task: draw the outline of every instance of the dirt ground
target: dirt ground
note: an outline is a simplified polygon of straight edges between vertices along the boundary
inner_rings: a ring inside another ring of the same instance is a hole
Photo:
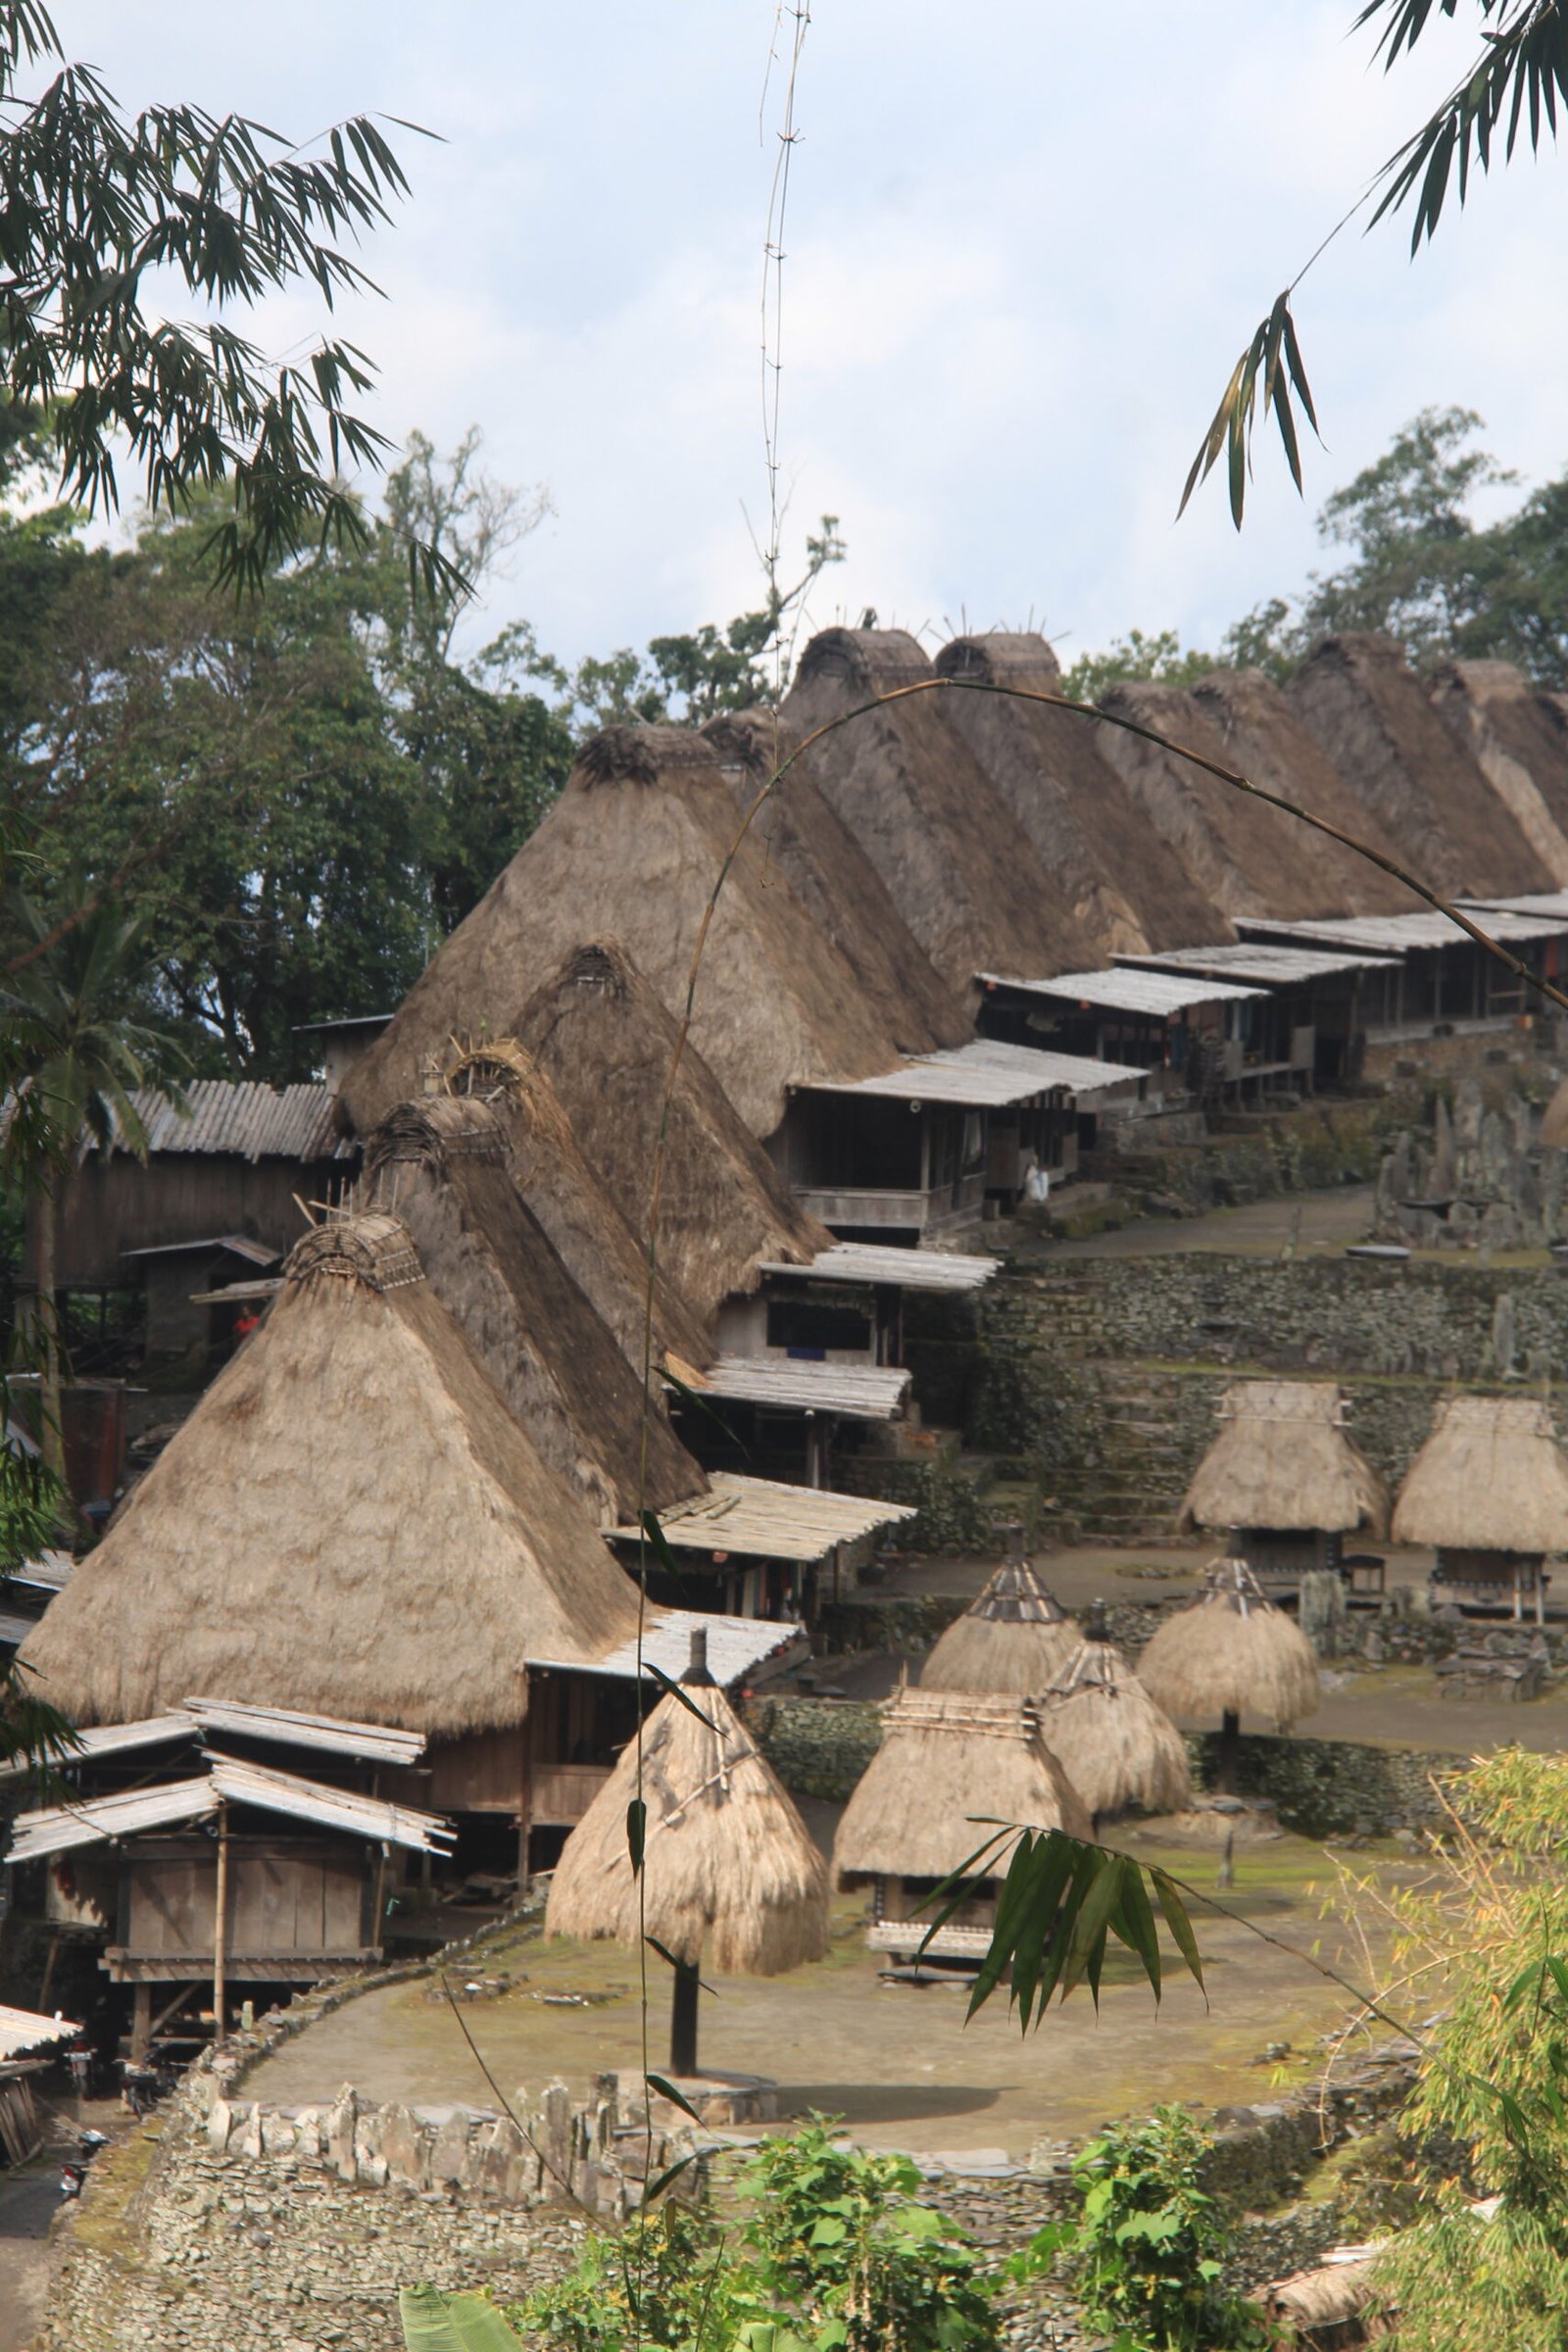
[[[0,2171],[0,2352],[23,2352],[41,2318],[56,2252],[47,2233],[62,2203],[59,2187],[61,2156],[74,2154],[78,2132],[86,2124],[114,2135],[130,2128],[130,2119],[115,2100],[94,2100],[82,2107],[72,2095],[35,2091],[45,2142],[44,2152],[22,2168]]]

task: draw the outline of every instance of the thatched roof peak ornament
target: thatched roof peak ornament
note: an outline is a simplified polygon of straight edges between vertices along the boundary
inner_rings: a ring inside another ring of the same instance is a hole
[[[712,750],[696,731],[669,724],[616,725],[605,728],[585,740],[578,752],[570,784],[587,789],[618,780],[649,786],[657,784],[662,771],[673,768],[716,764]]]
[[[941,649],[934,663],[938,675],[953,679],[1020,686],[1050,693],[1061,692],[1060,663],[1047,639],[1038,632],[992,631],[956,637]]]
[[[1037,1695],[1051,1685],[1082,1641],[1081,1628],[1064,1610],[1030,1562],[1020,1558],[1003,1562],[966,1612],[942,1634],[921,1673],[922,1690]]]
[[[354,1281],[378,1294],[424,1281],[423,1269],[408,1230],[397,1217],[379,1208],[346,1216],[333,1216],[309,1231],[288,1254],[283,1270],[285,1285],[301,1285],[322,1278]]]

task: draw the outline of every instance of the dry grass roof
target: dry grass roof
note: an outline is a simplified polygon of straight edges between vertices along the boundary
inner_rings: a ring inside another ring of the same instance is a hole
[[[434,1292],[458,1321],[493,1383],[551,1469],[563,1478],[597,1522],[606,1527],[633,1517],[642,1501],[660,1510],[704,1489],[704,1475],[673,1435],[657,1386],[645,1423],[643,1386],[635,1368],[561,1258],[514,1182],[506,1124],[495,1105],[475,1098],[426,1097],[401,1106],[367,1139],[364,1197],[394,1211],[409,1230]]]
[[[1568,1077],[1564,1077],[1556,1087],[1544,1111],[1538,1139],[1542,1145],[1551,1149],[1568,1149]]]
[[[984,1822],[1000,1820],[1034,1829],[1061,1829],[1075,1838],[1091,1836],[1090,1814],[1044,1738],[1039,1708],[1025,1697],[980,1696],[922,1690],[902,1690],[884,1710],[882,1742],[850,1797],[835,1839],[832,1868],[839,1885],[873,1876],[940,1880],[961,1866],[992,1833]]]
[[[188,1692],[450,1735],[520,1723],[526,1711],[525,1658],[532,1653],[592,1662],[634,1631],[637,1597],[589,1520],[512,1417],[456,1322],[421,1276],[408,1232],[397,1219],[379,1212],[321,1226],[298,1244],[267,1320],[217,1377],[26,1643],[40,1691],[82,1724],[133,1721],[177,1706]]]
[[[529,1003],[519,1021],[519,1037],[551,1079],[569,1117],[577,1143],[642,1246],[649,1232],[652,1178],[677,1027],[619,942],[603,941],[576,949]],[[690,1043],[681,1056],[665,1133],[659,1229],[659,1260],[666,1276],[706,1320],[727,1296],[755,1288],[760,1265],[776,1260],[807,1265],[832,1239],[800,1204]]]
[[[1160,1624],[1139,1659],[1137,1672],[1153,1701],[1171,1717],[1205,1720],[1250,1711],[1278,1724],[1292,1724],[1315,1712],[1321,1700],[1316,1655],[1297,1623],[1264,1598],[1252,1573],[1243,1562],[1228,1560],[1211,1568],[1205,1590],[1190,1604]]]
[[[1232,937],[1226,917],[1193,878],[1167,842],[1151,827],[1120,776],[1102,755],[1102,729],[1091,719],[1047,706],[977,692],[943,696],[940,716],[968,747],[1007,805],[1019,829],[1067,893],[1074,915],[1095,942],[1100,959]],[[935,670],[944,677],[1060,693],[1060,671],[1051,646],[1038,634],[993,632],[956,638],[936,656]]]
[[[387,1029],[344,1080],[344,1101],[361,1131],[422,1089],[425,1066],[454,1034],[516,1035],[528,1000],[585,941],[614,937],[633,958],[667,1010],[680,1017],[700,928],[740,824],[731,788],[711,747],[694,732],[663,726],[612,728],[585,743],[564,792],[479,904],[440,949]],[[766,1136],[779,1124],[790,1085],[812,1079],[854,1079],[890,1066],[899,1053],[890,1004],[873,1004],[767,857],[766,844],[748,840],[739,850],[713,914],[695,1004],[692,1039],[753,1134]]]
[[[1250,1380],[1227,1387],[1219,1405],[1221,1429],[1199,1466],[1182,1508],[1183,1531],[1196,1527],[1344,1532],[1364,1528],[1379,1536],[1387,1530],[1389,1498],[1383,1482],[1346,1432],[1344,1392],[1335,1384]]]
[[[1293,707],[1385,834],[1398,843],[1403,861],[1436,889],[1484,895],[1542,890],[1552,878],[1474,759],[1438,715],[1423,686],[1392,639],[1349,633],[1326,639],[1293,679],[1288,694]]]
[[[1181,1810],[1192,1801],[1191,1773],[1185,1741],[1120,1651],[1104,1638],[1089,1638],[1080,1644],[1057,1681],[1043,1696],[1041,1718],[1044,1735],[1083,1802],[1096,1817],[1116,1815],[1135,1806],[1150,1814]]]
[[[1441,663],[1434,675],[1431,698],[1438,714],[1482,770],[1554,882],[1568,884],[1568,720],[1559,698],[1537,693],[1525,675],[1511,663],[1488,661]]]
[[[967,1611],[944,1631],[925,1663],[920,1678],[921,1690],[1037,1696],[1056,1680],[1081,1642],[1083,1635],[1028,1561],[1008,1561],[999,1568]]]
[[[1532,1555],[1568,1551],[1568,1460],[1558,1443],[1548,1405],[1538,1398],[1454,1396],[1438,1403],[1432,1433],[1407,1473],[1394,1511],[1393,1532],[1395,1542],[1460,1549],[1499,1550]]]
[[[701,1717],[675,1695],[666,1695],[647,1718],[642,1734],[640,1782],[636,1742],[630,1743],[566,1842],[555,1870],[546,1916],[546,1932],[584,1939],[607,1937],[636,1946],[645,1933],[689,1965],[705,1958],[721,1974],[777,1975],[827,1954],[827,1866],[793,1802],[723,1695],[711,1685],[683,1686]],[[642,1910],[627,1849],[627,1809],[640,1792],[647,1809]]]

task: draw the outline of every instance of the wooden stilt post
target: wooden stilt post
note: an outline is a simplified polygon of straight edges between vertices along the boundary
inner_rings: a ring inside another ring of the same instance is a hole
[[[141,1980],[133,1987],[130,2046],[130,2058],[133,2064],[141,2064],[145,2059],[152,2033],[152,1984]]]
[[[214,2046],[221,2045],[225,2035],[225,1973],[227,1953],[228,1830],[226,1805],[220,1803],[218,1817],[218,1849],[216,1883],[213,1976]]]
[[[1216,1778],[1219,1791],[1225,1794],[1235,1794],[1240,1729],[1238,1712],[1223,1711]]]
[[[670,2058],[671,2073],[677,2079],[694,2077],[698,2070],[698,2027],[699,1972],[696,1964],[677,1963],[673,1973]]]

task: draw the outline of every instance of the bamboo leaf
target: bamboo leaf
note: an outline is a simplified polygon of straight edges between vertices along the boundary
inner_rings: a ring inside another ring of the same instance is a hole
[[[718,1727],[703,1709],[699,1707],[683,1685],[671,1677],[646,1656],[642,1662],[642,1673],[654,1680],[710,1730],[718,1733]]]
[[[1200,1955],[1189,1917],[1177,1888],[1163,1871],[1152,1866],[1149,1873],[1163,1917],[1190,1972],[1206,1996]]]
[[[1162,1964],[1155,1922],[1141,1870],[1135,1865],[1127,1870],[1124,1877],[1120,1908],[1112,1924],[1121,1938],[1140,1960],[1157,2004],[1162,1994]]]
[[[641,1871],[644,1863],[647,1812],[646,1802],[639,1797],[634,1797],[628,1804],[626,1814],[626,1838],[634,1879]]]
[[[424,2285],[399,2289],[399,2313],[406,2352],[521,2352],[522,2340],[488,2297],[474,2293],[449,2293]]]
[[[683,2173],[698,2160],[698,2152],[694,2150],[659,2176],[647,2186],[644,2196],[644,2206],[650,2204]]]
[[[678,1581],[683,1580],[686,1573],[676,1562],[657,1513],[651,1509],[644,1509],[638,1512],[638,1522],[645,1542],[653,1551],[660,1564],[670,1576]]]
[[[698,2111],[676,2085],[663,2076],[650,2073],[645,2078],[648,2086],[667,2099],[700,2124],[703,2120]]]

